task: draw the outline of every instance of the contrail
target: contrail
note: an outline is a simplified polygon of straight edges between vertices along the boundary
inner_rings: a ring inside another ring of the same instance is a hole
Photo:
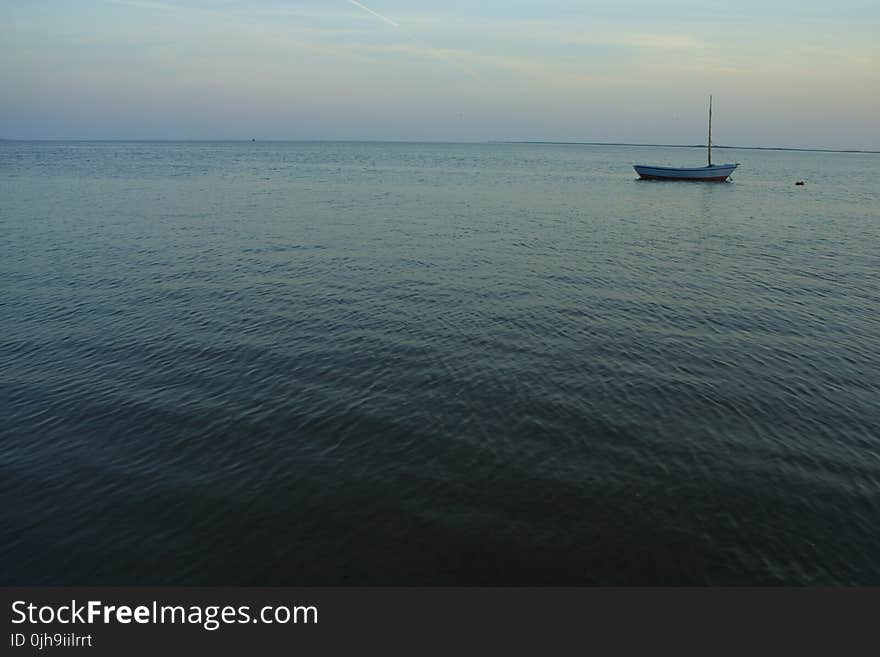
[[[385,22],[390,24],[396,28],[400,29],[399,24],[392,20],[367,7],[359,2],[355,0],[349,0],[350,3],[367,12],[375,16],[381,20]]]
[[[451,58],[442,52],[419,40],[394,21],[373,10],[356,0],[347,0],[353,5],[371,14],[381,20],[391,25],[404,35],[404,36],[417,45],[427,49],[430,54],[441,59],[443,59],[461,69],[471,77],[477,80],[482,79],[476,71],[464,64]]]

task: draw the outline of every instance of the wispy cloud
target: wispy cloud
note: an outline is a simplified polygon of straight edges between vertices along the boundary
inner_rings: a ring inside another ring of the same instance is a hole
[[[593,38],[592,42],[628,48],[643,48],[667,50],[690,50],[707,48],[707,44],[703,41],[690,35],[686,35],[670,33],[631,33],[613,36]]]
[[[160,2],[155,2],[148,0],[103,0],[104,3],[141,9],[145,9],[167,11],[178,11],[182,9],[182,7]]]
[[[480,76],[473,68],[458,60],[450,58],[445,51],[437,49],[420,40],[396,22],[385,16],[354,0],[347,0],[353,5],[373,15],[379,19],[391,25],[404,36],[412,42],[433,56],[444,60],[460,69],[476,80],[481,80]]]

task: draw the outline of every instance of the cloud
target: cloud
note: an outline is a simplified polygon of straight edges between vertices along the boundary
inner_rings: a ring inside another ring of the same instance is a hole
[[[432,56],[444,60],[463,71],[469,76],[476,80],[481,80],[480,75],[469,65],[449,56],[447,51],[435,48],[425,43],[406,30],[402,28],[399,24],[355,0],[349,0],[350,3],[363,10],[373,15],[379,19],[391,25],[399,32],[414,44]]]

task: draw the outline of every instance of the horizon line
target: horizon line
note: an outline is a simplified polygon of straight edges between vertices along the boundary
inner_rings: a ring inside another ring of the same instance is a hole
[[[469,140],[465,141],[451,140],[372,139],[241,139],[223,138],[219,139],[203,138],[190,139],[184,138],[173,139],[169,138],[20,138],[0,137],[0,142],[64,142],[85,143],[92,142],[115,143],[302,143],[360,143],[469,144],[559,145],[618,146],[672,148],[707,148],[706,144],[680,144],[548,140]],[[803,152],[851,153],[880,154],[880,150],[869,149],[768,146],[745,146],[712,144],[713,148],[720,149],[786,151]]]
[[[568,145],[632,146],[643,147],[688,148],[707,148],[707,144],[662,144],[619,142],[559,141],[529,140],[510,140],[508,141],[490,141],[489,143]],[[762,150],[786,151],[845,153],[861,153],[880,154],[880,150],[864,149],[825,148],[801,147],[719,145],[712,144],[713,149]]]

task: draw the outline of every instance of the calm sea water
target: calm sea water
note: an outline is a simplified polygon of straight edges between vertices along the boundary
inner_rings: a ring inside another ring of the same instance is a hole
[[[880,584],[880,192],[877,155],[718,150],[716,159],[743,163],[730,184],[637,182],[632,163],[700,165],[701,150],[567,145],[314,143],[0,143],[0,583],[12,584]]]

